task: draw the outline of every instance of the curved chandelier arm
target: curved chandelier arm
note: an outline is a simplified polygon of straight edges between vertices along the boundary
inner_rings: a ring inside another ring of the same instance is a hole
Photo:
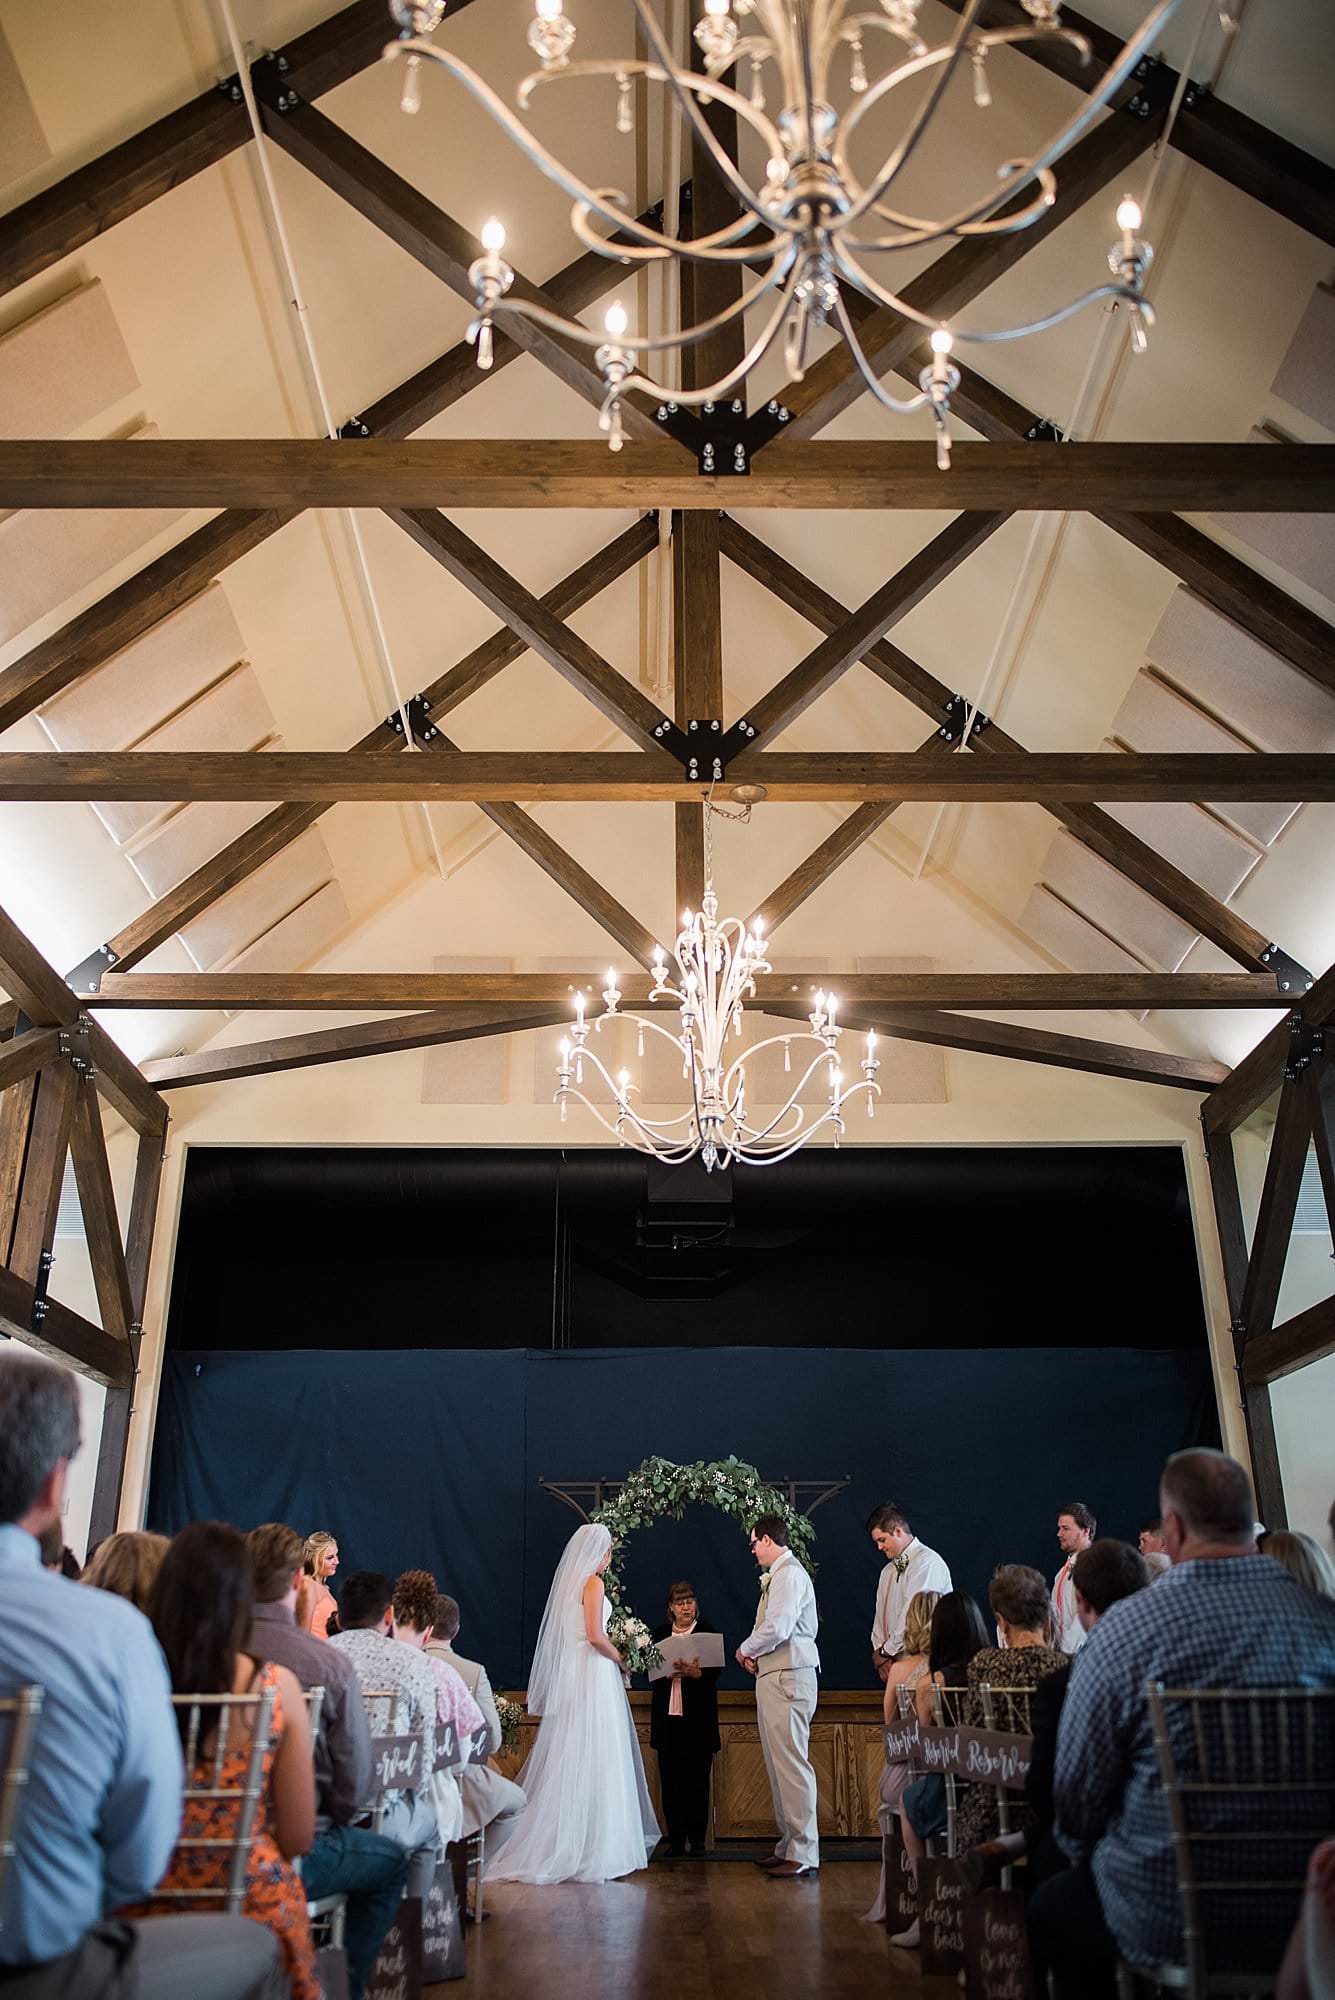
[[[588,221],[589,205],[576,201],[571,214],[571,230],[586,247],[609,260],[624,264],[649,262],[675,257],[697,262],[742,263],[757,261],[767,256],[789,257],[796,252],[796,232],[772,233],[768,241],[754,239],[739,244],[737,238],[755,229],[754,218],[748,215],[706,237],[691,240],[658,235],[652,247],[613,242],[595,232]],[[595,191],[605,200],[625,200],[622,190],[602,189]]]
[[[1143,54],[1180,5],[1180,0],[1159,0],[1134,36],[1123,46],[1094,91],[1082,99],[1079,107],[1031,160],[1021,163],[1000,198],[1015,193],[1017,184],[1033,177],[1042,169],[1051,166],[1087,131],[1113,94],[1128,80]],[[863,96],[845,120],[837,163],[852,185],[845,150],[850,135],[871,105],[915,69],[913,65],[906,65],[883,79]],[[889,185],[884,168],[876,181],[857,198],[843,219],[846,227],[878,200]],[[1073,30],[1012,30],[1011,40],[1042,38],[1052,33],[1071,41]],[[979,38],[986,46],[991,38],[986,35]]]
[[[468,64],[426,38],[412,37],[387,43],[383,53],[387,61],[406,55],[432,61],[456,78],[472,95],[538,169],[588,211],[602,216],[612,229],[629,237],[633,243],[676,249],[673,240],[643,224],[622,209],[609,204],[604,194],[588,185],[541,146],[507,104]],[[776,219],[756,207],[754,197],[742,183],[746,206],[773,231]],[[621,259],[630,246],[602,246],[602,254]],[[714,86],[714,95],[724,96],[726,87]],[[727,226],[730,233],[736,233],[737,223]],[[598,238],[589,247],[600,248]]]
[[[837,298],[836,313],[841,331],[866,387],[879,404],[897,414],[908,415],[915,413],[930,402],[932,398],[923,390],[907,399],[898,399],[884,387],[861,346],[841,293]]]
[[[689,124],[693,135],[708,153],[717,171],[741,205],[772,229],[775,221],[759,204],[755,194],[713,132],[695,99],[702,85],[708,96],[739,109],[758,130],[770,132],[771,155],[784,152],[777,132],[768,119],[737,92],[711,78],[698,79],[676,68],[670,47],[647,0],[631,0],[649,47],[656,54],[670,89]]]
[[[776,337],[789,307],[789,293],[785,290],[780,292],[776,307],[758,336],[736,367],[713,384],[694,390],[667,387],[638,372],[628,375],[616,388],[618,397],[634,389],[661,400],[668,398],[682,407],[695,407],[720,400],[742,381],[768,349]]]
[[[648,352],[689,347],[702,341],[737,318],[782,282],[783,273],[776,272],[759,283],[741,298],[709,319],[677,333],[653,338],[627,332],[622,338],[628,352]],[[500,323],[507,316],[522,318],[581,345],[597,349],[607,345],[609,337],[605,330],[592,330],[539,304],[507,295],[498,298],[490,308],[492,316]],[[622,391],[642,385],[638,377],[629,377],[620,386]],[[690,399],[673,389],[672,399],[680,404]]]
[[[969,0],[952,41],[902,64],[861,95],[858,104],[847,114],[833,159],[847,186],[859,191],[840,222],[846,228],[882,196],[910,158],[931,121],[967,47],[983,0]],[[848,141],[870,108],[901,83],[934,67],[940,71],[897,146],[883,162],[870,186],[864,189],[850,168],[847,156]]]
[[[1011,214],[998,217],[992,213],[1003,202],[1013,198],[1016,186],[1031,177],[1027,171],[1009,180],[1006,186],[949,218],[937,222],[900,213],[887,204],[876,203],[873,212],[899,226],[900,234],[879,238],[848,238],[849,247],[860,252],[892,251],[924,244],[945,238],[1014,233],[1030,226],[1056,201],[1057,178],[1051,167],[1036,171],[1039,188],[1031,203]],[[1007,163],[1004,172],[1017,163]]]
[[[1149,326],[1154,324],[1153,309],[1136,286],[1110,281],[1093,288],[1067,304],[1033,321],[1007,328],[988,330],[951,329],[954,341],[981,344],[998,343],[1047,330],[1101,299],[1108,298],[1135,307]],[[836,248],[837,261],[851,281],[870,296],[930,332],[936,330],[940,323],[919,311],[902,298],[879,285],[843,247]]]

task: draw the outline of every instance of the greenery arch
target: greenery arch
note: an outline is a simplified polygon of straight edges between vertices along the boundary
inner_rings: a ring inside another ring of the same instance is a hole
[[[782,1493],[767,1484],[754,1466],[730,1455],[726,1459],[679,1464],[660,1456],[650,1456],[626,1476],[616,1497],[593,1512],[589,1519],[608,1528],[612,1536],[612,1558],[605,1580],[611,1607],[609,1630],[633,1671],[646,1671],[658,1658],[646,1625],[623,1599],[620,1569],[622,1549],[631,1532],[662,1518],[681,1518],[688,1504],[710,1504],[748,1528],[761,1515],[776,1514],[783,1519],[793,1553],[811,1570],[812,1524]]]

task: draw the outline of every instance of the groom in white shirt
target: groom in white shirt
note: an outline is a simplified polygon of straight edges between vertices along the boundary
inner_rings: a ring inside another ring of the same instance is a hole
[[[780,1516],[764,1516],[754,1524],[750,1546],[763,1572],[760,1602],[752,1635],[736,1649],[737,1663],[756,1676],[759,1731],[780,1836],[773,1856],[762,1864],[772,1881],[792,1880],[815,1872],[819,1867],[816,1781],[808,1753],[810,1727],[817,1701],[817,1607],[810,1575],[788,1547],[787,1529]]]

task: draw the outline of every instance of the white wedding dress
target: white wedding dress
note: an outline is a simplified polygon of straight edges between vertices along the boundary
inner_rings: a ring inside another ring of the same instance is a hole
[[[596,1651],[586,1636],[582,1591],[610,1546],[608,1531],[589,1525],[577,1531],[563,1558],[549,1598],[530,1677],[529,1712],[542,1716],[536,1743],[518,1778],[528,1800],[526,1810],[499,1828],[485,1865],[486,1880],[549,1884],[566,1881],[603,1882],[643,1869],[660,1836],[622,1676],[615,1662]],[[604,1598],[602,1627],[607,1628],[608,1608]]]

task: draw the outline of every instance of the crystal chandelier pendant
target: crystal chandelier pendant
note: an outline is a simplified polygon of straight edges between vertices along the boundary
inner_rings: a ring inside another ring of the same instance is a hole
[[[748,1043],[743,1033],[745,1002],[755,999],[757,978],[770,972],[759,918],[748,927],[735,917],[721,917],[712,874],[711,804],[705,800],[705,887],[699,912],[685,911],[670,963],[661,945],[654,948],[649,1002],[667,1001],[678,1009],[675,1029],[646,1013],[636,1022],[641,1055],[646,1032],[660,1036],[678,1051],[689,1097],[684,1110],[650,1118],[628,1069],[612,1071],[589,1041],[627,1018],[618,1011],[623,996],[612,968],[601,993],[605,1011],[589,1020],[584,992],[574,992],[575,1021],[570,1036],[560,1044],[555,1097],[564,1122],[568,1101],[575,1098],[622,1144],[674,1164],[697,1155],[708,1173],[737,1165],[768,1165],[788,1157],[826,1129],[836,1145],[845,1130],[843,1112],[850,1099],[860,1096],[869,1116],[879,1091],[875,1033],[869,1030],[857,1080],[846,1087],[838,1058],[841,1035],[834,995],[817,992],[806,1032],[791,1030]],[[747,1106],[746,1067],[768,1050],[782,1048],[784,1073],[791,1074],[793,1045],[810,1053],[780,1109],[761,1120]],[[807,1085],[823,1071],[828,1088],[826,1102],[817,1109],[800,1102]],[[602,1085],[607,1100],[586,1094],[584,1065],[588,1063],[591,1087]],[[744,1042],[740,1054],[728,1057],[729,1033]]]

